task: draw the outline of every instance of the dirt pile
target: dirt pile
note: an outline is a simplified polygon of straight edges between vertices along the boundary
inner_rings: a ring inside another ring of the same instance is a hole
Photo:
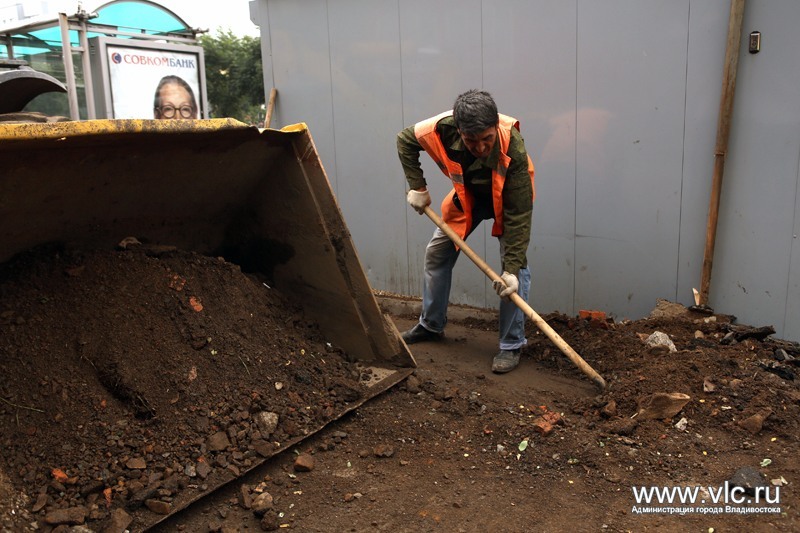
[[[124,251],[87,251],[44,248],[27,253],[1,266],[0,281],[0,474],[3,525],[13,532],[36,522],[43,528],[84,523],[98,531],[113,521],[131,520],[138,529],[157,520],[210,488],[237,475],[328,422],[362,397],[361,375],[340,350],[326,341],[314,325],[267,284],[223,260],[169,249],[134,247]]]
[[[731,323],[732,317],[700,315],[662,301],[649,319],[615,323],[554,314],[544,316],[557,332],[610,383],[602,394],[544,336],[530,329],[520,368],[499,377],[488,370],[497,347],[497,321],[474,317],[450,320],[444,342],[412,345],[419,367],[405,382],[368,402],[293,449],[270,460],[265,468],[158,528],[156,532],[261,530],[263,525],[236,495],[265,489],[271,496],[278,525],[305,532],[438,531],[468,532],[587,531],[797,531],[798,507],[800,395],[795,374],[798,345],[765,336],[765,330]],[[649,488],[689,491],[667,503],[638,501],[635,492]],[[311,472],[294,471],[295,452],[314,455],[316,466]],[[394,317],[400,330],[416,323],[413,314]],[[749,487],[746,493],[723,492],[727,487]],[[755,502],[754,486],[761,486],[760,501]]]
[[[0,530],[67,531],[70,524],[83,523],[93,531],[140,531],[222,481],[236,480],[157,524],[152,530],[213,532],[289,528],[306,532],[361,531],[489,531],[798,530],[800,438],[800,345],[773,338],[770,327],[739,326],[731,316],[698,314],[678,305],[660,302],[650,318],[622,322],[554,313],[543,317],[609,384],[601,393],[545,336],[530,327],[520,367],[507,375],[492,375],[489,364],[497,348],[497,321],[469,309],[460,319],[453,308],[444,341],[411,346],[419,367],[406,381],[353,410],[348,409],[364,395],[366,372],[352,364],[274,290],[225,261],[183,252],[142,248],[117,252],[38,250],[1,266],[0,295]],[[643,511],[634,494],[636,487],[697,488],[697,502],[673,502],[685,513]],[[770,500],[736,502],[729,511],[712,501],[726,484],[763,486]],[[393,313],[399,331],[416,323],[413,313]],[[268,521],[254,513],[256,499],[266,504]],[[269,461],[238,478],[252,465],[271,454]],[[779,510],[747,515],[752,508]],[[332,419],[321,431],[302,439]]]

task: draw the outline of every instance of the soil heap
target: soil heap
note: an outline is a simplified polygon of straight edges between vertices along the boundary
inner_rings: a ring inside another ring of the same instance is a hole
[[[14,531],[24,528],[84,524],[98,531],[114,521],[132,520],[137,528],[144,527],[326,424],[363,396],[359,370],[284,298],[266,283],[225,260],[172,249],[135,247],[117,251],[79,250],[50,246],[27,252],[0,266],[0,500],[4,527]]]

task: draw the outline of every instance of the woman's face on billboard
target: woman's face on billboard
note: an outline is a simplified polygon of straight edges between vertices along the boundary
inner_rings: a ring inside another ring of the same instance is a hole
[[[160,89],[159,93],[160,105],[155,110],[155,119],[192,119],[196,118],[196,110],[193,104],[192,97],[183,87],[178,84],[166,84]]]

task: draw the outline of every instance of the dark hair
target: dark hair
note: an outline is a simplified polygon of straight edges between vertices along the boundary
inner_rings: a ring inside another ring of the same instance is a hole
[[[167,75],[161,79],[155,91],[154,100],[154,109],[160,113],[161,101],[160,93],[162,88],[166,85],[171,85],[173,84],[178,85],[187,91],[191,99],[191,103],[194,114],[197,115],[198,107],[192,88],[183,78],[175,75]]]
[[[499,121],[497,107],[492,97],[488,92],[476,89],[472,89],[463,93],[457,97],[453,106],[453,116],[456,127],[463,133],[470,134],[477,134],[489,128],[497,125]]]

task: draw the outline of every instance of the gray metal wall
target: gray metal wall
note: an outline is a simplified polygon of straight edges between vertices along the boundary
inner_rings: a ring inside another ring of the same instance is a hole
[[[272,127],[307,122],[372,286],[404,294],[420,294],[423,251],[434,226],[406,206],[405,185],[394,141],[398,130],[451,107],[456,95],[471,87],[492,92],[502,112],[517,117],[536,167],[537,197],[529,258],[534,276],[530,304],[541,313],[601,309],[620,319],[646,316],[660,297],[692,305],[692,287],[699,289],[730,3],[720,0],[252,0],[253,19],[261,27],[266,86],[279,89]],[[735,105],[709,304],[718,312],[736,314],[743,323],[774,326],[785,338],[800,338],[800,251],[793,245],[800,228],[798,187],[800,150],[800,32],[800,3],[795,0],[749,0],[746,8]],[[465,257],[457,265],[451,301],[492,308],[498,302],[486,278]],[[499,270],[498,247],[487,224],[469,239],[471,247]],[[449,182],[424,155],[424,169],[436,204],[449,189]],[[748,55],[746,34],[755,29],[763,33],[762,52]]]

